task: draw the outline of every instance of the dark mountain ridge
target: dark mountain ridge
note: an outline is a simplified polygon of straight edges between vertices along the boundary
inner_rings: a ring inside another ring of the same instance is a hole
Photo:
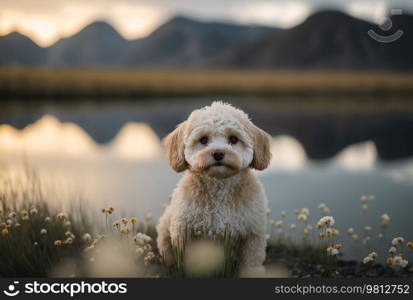
[[[249,26],[218,22],[203,22],[184,17],[176,17],[160,26],[145,38],[130,41],[125,39],[110,25],[104,22],[96,22],[89,25],[73,36],[60,40],[48,48],[41,48],[28,38],[18,33],[12,33],[0,38],[0,65],[17,66],[21,65],[103,67],[188,68],[237,68],[260,69],[329,69],[333,70],[360,69],[412,70],[413,63],[413,17],[409,15],[392,16],[393,28],[386,32],[382,30],[376,25],[336,11],[322,11],[312,15],[302,23],[290,29],[282,29],[260,26]],[[405,32],[401,38],[391,43],[380,43],[371,38],[366,32],[372,29],[379,34],[388,36],[400,29]]]

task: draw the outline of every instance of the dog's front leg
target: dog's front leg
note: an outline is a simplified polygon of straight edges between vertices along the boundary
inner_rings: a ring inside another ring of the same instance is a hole
[[[159,251],[160,255],[162,256],[163,260],[166,264],[167,265],[171,265],[173,262],[173,251],[171,242],[170,227],[171,215],[169,212],[168,207],[167,209],[160,219],[156,229],[157,229],[157,244]]]
[[[265,268],[263,267],[263,263],[265,259],[266,243],[265,234],[259,234],[251,233],[247,238],[243,244],[241,249],[240,266],[240,271],[245,275],[254,274],[260,273],[265,271]]]

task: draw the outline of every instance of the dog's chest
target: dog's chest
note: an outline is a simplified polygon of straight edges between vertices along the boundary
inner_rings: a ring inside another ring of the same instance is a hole
[[[185,203],[179,210],[181,213],[179,217],[183,223],[187,225],[187,229],[194,232],[201,232],[204,234],[213,235],[220,234],[225,232],[234,235],[247,235],[252,229],[248,221],[247,213],[251,213],[252,208],[243,203],[238,202],[230,196],[226,195],[221,197],[217,196],[213,201],[209,201],[206,203],[200,203],[196,201],[192,201],[189,203]]]

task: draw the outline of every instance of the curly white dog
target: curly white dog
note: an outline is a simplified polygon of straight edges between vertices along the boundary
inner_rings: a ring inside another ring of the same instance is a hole
[[[220,102],[215,102],[209,106],[193,111],[187,120],[179,125],[176,129],[165,138],[165,143],[169,164],[177,172],[187,171],[173,193],[171,203],[166,209],[157,227],[158,237],[157,241],[160,252],[166,262],[171,264],[173,249],[180,240],[185,240],[185,232],[195,232],[199,231],[213,235],[227,231],[233,236],[241,237],[243,241],[239,259],[241,268],[255,268],[261,269],[265,256],[266,240],[265,236],[267,201],[263,187],[251,169],[263,170],[268,166],[271,157],[269,135],[255,126],[244,112],[228,104]]]

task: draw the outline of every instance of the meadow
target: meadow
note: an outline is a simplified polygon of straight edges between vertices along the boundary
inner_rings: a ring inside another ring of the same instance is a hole
[[[241,277],[413,277],[413,269],[410,262],[413,257],[413,243],[402,237],[386,237],[386,228],[391,225],[391,219],[385,214],[380,216],[382,232],[378,237],[370,236],[370,228],[349,228],[346,233],[340,233],[335,227],[335,221],[330,210],[324,203],[320,203],[318,212],[311,212],[306,208],[297,209],[292,212],[281,211],[277,213],[267,211],[268,223],[266,271],[239,272],[236,253],[241,240],[224,232],[216,236],[208,236],[202,232],[186,232],[190,239],[180,241],[176,250],[173,265],[166,265],[156,249],[156,221],[151,213],[147,213],[142,220],[132,216],[133,212],[119,212],[116,207],[106,206],[99,211],[85,208],[73,198],[70,206],[46,202],[41,183],[34,173],[28,173],[26,179],[17,181],[4,175],[0,181],[0,277],[28,277],[35,276],[58,277]],[[350,251],[353,245],[343,245],[340,241],[341,234],[350,234],[354,243],[363,243],[367,251],[371,239],[380,239],[389,246],[388,253],[378,253],[371,249],[362,261],[345,261],[341,257],[343,251]],[[374,196],[360,196],[361,209],[367,209],[370,202],[374,200]],[[286,214],[294,214],[295,223],[286,223]],[[378,257],[385,257],[385,265],[377,261]],[[357,236],[361,229],[364,233]]]
[[[2,99],[13,98],[108,98],[119,97],[123,98],[142,97],[175,97],[211,95],[246,95],[280,97],[291,96],[307,97],[320,96],[325,96],[333,98],[347,98],[350,96],[367,97],[399,97],[410,96],[413,91],[413,74],[405,73],[332,72],[314,71],[266,71],[220,70],[201,71],[193,70],[169,70],[159,71],[155,70],[113,69],[87,69],[65,68],[60,69],[32,68],[0,68],[0,95]]]

